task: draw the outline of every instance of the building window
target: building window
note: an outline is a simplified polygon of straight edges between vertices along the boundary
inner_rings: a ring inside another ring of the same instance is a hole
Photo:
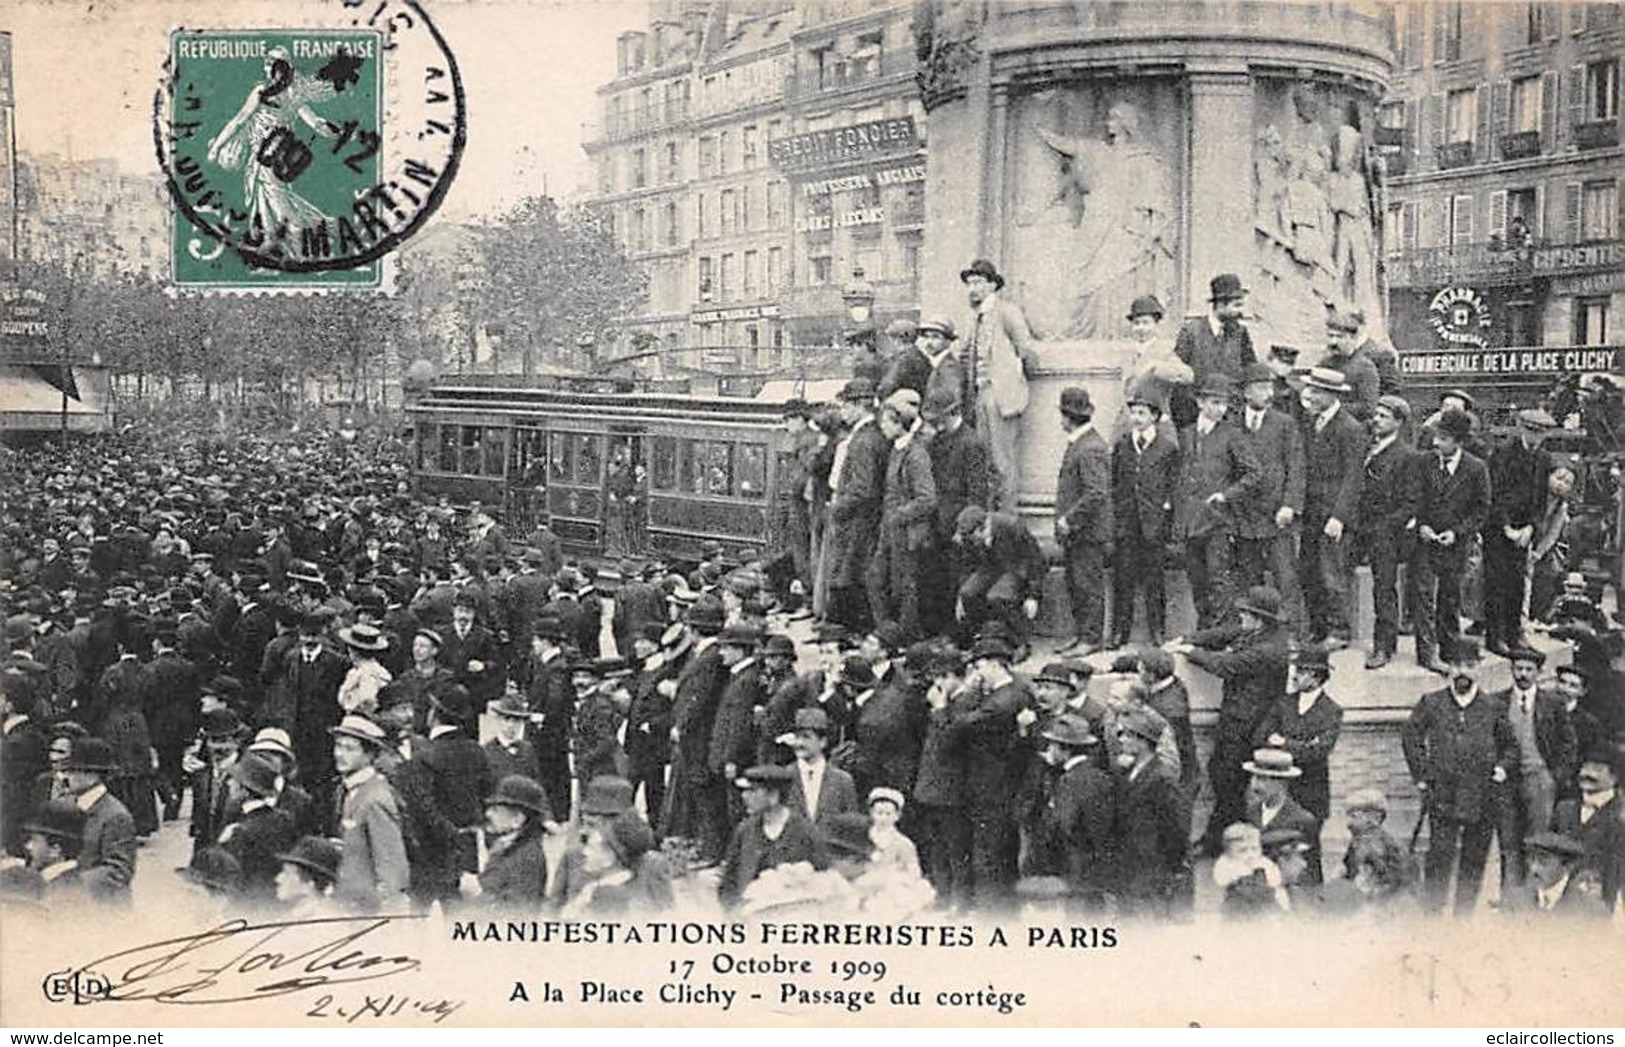
[[[632,188],[637,189],[645,188],[647,184],[647,176],[646,155],[644,149],[636,149],[631,154],[631,176]]]
[[[783,287],[783,253],[781,247],[770,247],[767,253],[766,288],[769,296],[777,295]]]
[[[1403,6],[1403,23],[1398,27],[1397,56],[1400,67],[1410,69],[1419,68],[1423,62],[1424,24],[1424,6],[1418,2]]]
[[[910,281],[919,281],[919,271],[920,247],[918,243],[908,242],[902,245],[901,256],[904,278]]]
[[[1543,106],[1543,95],[1541,77],[1537,75],[1517,79],[1512,82],[1510,115],[1512,132],[1536,132],[1541,130],[1541,117]]]
[[[732,132],[722,131],[718,137],[717,164],[719,173],[724,175],[729,172],[732,161]]]
[[[632,251],[641,251],[647,249],[647,235],[646,212],[642,207],[633,209],[631,216],[631,227],[629,236]]]
[[[676,182],[681,180],[681,161],[680,146],[677,142],[667,143],[664,177],[664,181],[668,183]]]
[[[723,235],[729,235],[737,232],[736,193],[730,189],[721,191],[719,198],[719,214],[721,231]]]
[[[1450,91],[1447,97],[1447,143],[1469,143],[1473,141],[1476,128],[1476,109],[1477,91],[1474,87],[1469,89]]]
[[[712,227],[710,211],[707,205],[707,194],[701,192],[696,195],[698,236],[704,238],[712,235]]]
[[[1587,242],[1615,239],[1617,227],[1617,182],[1610,180],[1584,183],[1581,204],[1581,240]]]
[[[1574,303],[1574,343],[1580,345],[1607,345],[1609,336],[1608,316],[1610,300],[1607,296],[1593,298],[1575,298]]]
[[[752,125],[743,128],[741,132],[742,166],[747,170],[756,167],[758,160],[758,130],[756,126]]]
[[[703,256],[698,259],[699,284],[698,291],[701,300],[710,300],[713,296],[713,260],[709,257]]]
[[[1586,69],[1585,117],[1587,121],[1612,121],[1618,118],[1618,79],[1619,63],[1617,59],[1592,63]]]
[[[1507,215],[1506,238],[1509,245],[1515,247],[1524,247],[1530,244],[1540,229],[1538,191],[1532,187],[1509,190],[1507,196]]]
[[[719,298],[724,301],[732,299],[736,281],[736,256],[731,253],[726,253],[721,256],[718,292]]]
[[[676,246],[679,242],[679,232],[678,209],[675,201],[665,203],[663,213],[663,236],[666,246]]]
[[[716,140],[712,137],[707,136],[699,138],[698,149],[698,156],[699,176],[703,178],[710,177],[715,173],[716,153]]]
[[[835,75],[835,62],[832,45],[813,49],[809,53],[810,64],[819,90],[831,86]]]
[[[1435,63],[1455,61],[1462,59],[1463,15],[1464,4],[1459,0],[1450,0],[1435,4],[1434,49],[1434,59]]]
[[[751,231],[756,227],[753,213],[751,188],[748,184],[740,187],[738,201],[740,214],[738,224],[741,231]]]
[[[832,258],[826,255],[808,257],[808,284],[814,286],[826,285],[831,281],[832,267]]]
[[[766,189],[766,223],[768,228],[773,229],[780,228],[785,222],[785,196],[786,184],[782,182],[769,182]]]
[[[757,297],[759,289],[760,277],[760,255],[758,251],[748,250],[744,252],[743,287],[743,294],[747,299]]]
[[[1452,196],[1450,203],[1450,217],[1449,246],[1457,246],[1471,244],[1473,240],[1474,227],[1473,196],[1466,194]]]
[[[1379,127],[1390,130],[1401,131],[1405,128],[1405,106],[1403,101],[1391,101],[1382,103],[1377,109],[1377,122]]]

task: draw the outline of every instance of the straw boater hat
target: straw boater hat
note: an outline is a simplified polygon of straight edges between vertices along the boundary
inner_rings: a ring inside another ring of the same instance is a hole
[[[388,641],[376,627],[366,624],[359,623],[339,630],[339,637],[348,646],[354,649],[371,652],[380,652],[388,649]]]
[[[1352,387],[1348,383],[1344,373],[1335,369],[1320,367],[1314,367],[1309,370],[1302,379],[1305,386],[1337,393],[1347,393],[1352,391]]]
[[[1294,763],[1291,753],[1285,750],[1268,748],[1255,750],[1252,759],[1243,764],[1243,769],[1251,774],[1262,777],[1289,779],[1300,777],[1303,772]]]

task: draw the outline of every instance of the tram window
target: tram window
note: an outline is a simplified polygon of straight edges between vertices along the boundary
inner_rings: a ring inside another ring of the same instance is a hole
[[[520,430],[515,434],[513,472],[521,478],[521,482],[527,486],[542,487],[546,486],[547,441],[545,432],[538,430]]]
[[[704,492],[703,441],[683,440],[678,443],[678,487],[682,492],[698,494]]]
[[[575,438],[577,445],[575,478],[578,483],[594,485],[600,483],[601,451],[601,437],[589,434],[578,434]]]
[[[483,435],[483,474],[491,476],[502,476],[506,449],[504,431],[497,428],[485,428]]]
[[[482,443],[483,429],[473,426],[463,426],[461,430],[461,440],[459,465],[456,471],[465,475],[479,475],[481,471],[481,463],[483,455],[483,447]]]
[[[738,450],[738,495],[743,498],[759,501],[765,497],[766,487],[766,446],[759,444],[740,444]]]
[[[459,435],[459,427],[451,425],[447,425],[440,428],[438,442],[438,455],[437,466],[440,471],[448,473],[454,473],[458,471]]]
[[[734,460],[734,448],[732,444],[719,442],[706,443],[706,493],[715,496],[730,496],[733,492]]]
[[[676,487],[677,441],[670,437],[658,437],[654,440],[651,485],[654,490],[669,491]]]
[[[566,483],[570,482],[573,476],[574,454],[574,441],[571,434],[555,434],[550,443],[551,457],[550,474],[553,480]]]
[[[417,426],[415,436],[416,458],[416,466],[420,471],[431,468],[437,452],[438,442],[438,427],[425,423],[421,423]]]

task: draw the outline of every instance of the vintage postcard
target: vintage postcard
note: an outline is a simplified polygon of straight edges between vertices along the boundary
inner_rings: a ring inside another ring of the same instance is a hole
[[[1619,3],[1200,0],[16,0],[0,18],[0,1021],[9,1027],[748,1027],[1463,1026],[1577,1031],[1625,1024],[1618,960],[1625,933],[1625,484]]]

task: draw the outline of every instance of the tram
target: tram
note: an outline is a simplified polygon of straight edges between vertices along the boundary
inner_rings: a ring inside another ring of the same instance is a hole
[[[414,474],[423,496],[497,507],[510,529],[524,532],[545,520],[571,554],[590,557],[646,556],[672,560],[698,560],[706,542],[720,542],[731,558],[750,550],[769,551],[779,543],[789,493],[781,484],[792,451],[782,414],[789,389],[768,389],[756,397],[698,396],[641,390],[625,379],[583,378],[545,389],[476,386],[451,380],[433,387],[406,409],[413,422]]]

